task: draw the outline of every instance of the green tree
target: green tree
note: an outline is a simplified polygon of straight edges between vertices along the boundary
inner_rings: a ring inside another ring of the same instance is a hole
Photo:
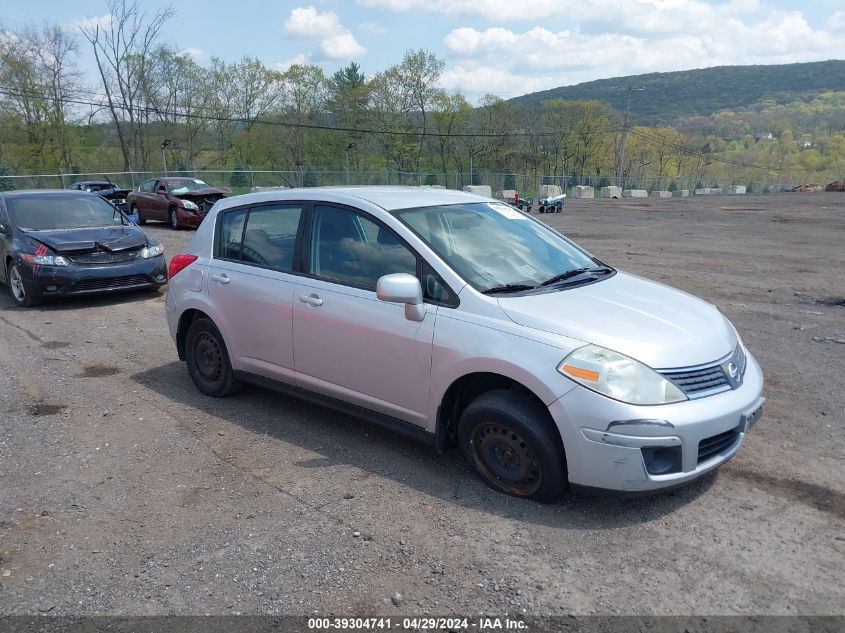
[[[15,189],[14,179],[8,177],[11,173],[9,166],[4,162],[0,161],[0,191],[11,191]]]

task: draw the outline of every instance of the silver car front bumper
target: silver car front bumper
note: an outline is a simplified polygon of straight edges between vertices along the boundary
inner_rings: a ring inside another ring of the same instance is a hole
[[[718,467],[736,454],[750,429],[760,417],[764,400],[762,396],[763,378],[757,361],[749,354],[743,384],[737,389],[709,397],[662,406],[638,406],[618,402],[579,386],[548,407],[560,431],[565,447],[569,481],[576,486],[631,492],[653,491],[689,482]],[[675,465],[664,474],[657,474],[649,456],[665,448],[665,453],[678,456]]]

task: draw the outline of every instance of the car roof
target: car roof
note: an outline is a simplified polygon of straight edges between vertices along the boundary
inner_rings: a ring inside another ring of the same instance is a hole
[[[44,196],[42,195],[65,196],[96,195],[96,194],[89,192],[66,189],[30,189],[28,190],[17,190],[2,192],[2,195],[13,198],[16,197],[26,197],[32,195]]]
[[[365,201],[389,211],[418,207],[480,202],[491,202],[489,198],[465,192],[431,187],[389,186],[351,186],[341,187],[287,188],[267,192],[249,193],[227,198],[220,202],[222,208],[282,200],[321,200],[337,203],[355,205]]]
[[[112,184],[108,181],[102,180],[84,180],[82,181],[77,181],[72,184]]]

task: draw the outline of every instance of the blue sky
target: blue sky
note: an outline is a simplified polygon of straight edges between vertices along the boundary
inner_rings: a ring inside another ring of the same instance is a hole
[[[164,37],[176,50],[187,51],[203,64],[213,55],[232,62],[246,55],[257,57],[269,66],[283,69],[292,63],[318,63],[330,74],[354,59],[369,76],[399,61],[406,49],[428,48],[447,62],[441,83],[447,90],[459,90],[473,100],[488,92],[507,98],[532,91],[606,77],[730,64],[768,64],[845,58],[845,2],[838,0],[789,1],[783,0],[429,0],[304,0],[300,2],[261,2],[254,0],[181,0],[174,4],[177,13],[165,29]],[[76,32],[82,19],[108,19],[107,5],[103,0],[7,2],[0,14],[0,28],[15,29],[44,22],[59,23]],[[89,73],[93,69],[88,44],[81,42],[81,63]],[[149,12],[170,3],[147,0],[142,3]]]

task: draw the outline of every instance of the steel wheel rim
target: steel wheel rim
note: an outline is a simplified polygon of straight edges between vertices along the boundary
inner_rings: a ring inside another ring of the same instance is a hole
[[[25,300],[26,294],[21,275],[17,266],[13,266],[10,271],[10,285],[13,296],[17,302],[21,302]]]
[[[519,496],[528,496],[536,492],[542,484],[542,471],[540,463],[533,451],[519,433],[503,424],[491,422],[482,422],[474,428],[471,439],[471,453],[480,471],[490,480],[503,490]]]
[[[177,213],[174,209],[170,215],[170,223],[172,228],[175,229],[178,227],[178,222]]]
[[[195,352],[194,357],[194,365],[197,370],[204,380],[212,383],[220,380],[223,372],[223,355],[219,345],[214,337],[207,333],[202,333],[197,338],[194,348]]]

